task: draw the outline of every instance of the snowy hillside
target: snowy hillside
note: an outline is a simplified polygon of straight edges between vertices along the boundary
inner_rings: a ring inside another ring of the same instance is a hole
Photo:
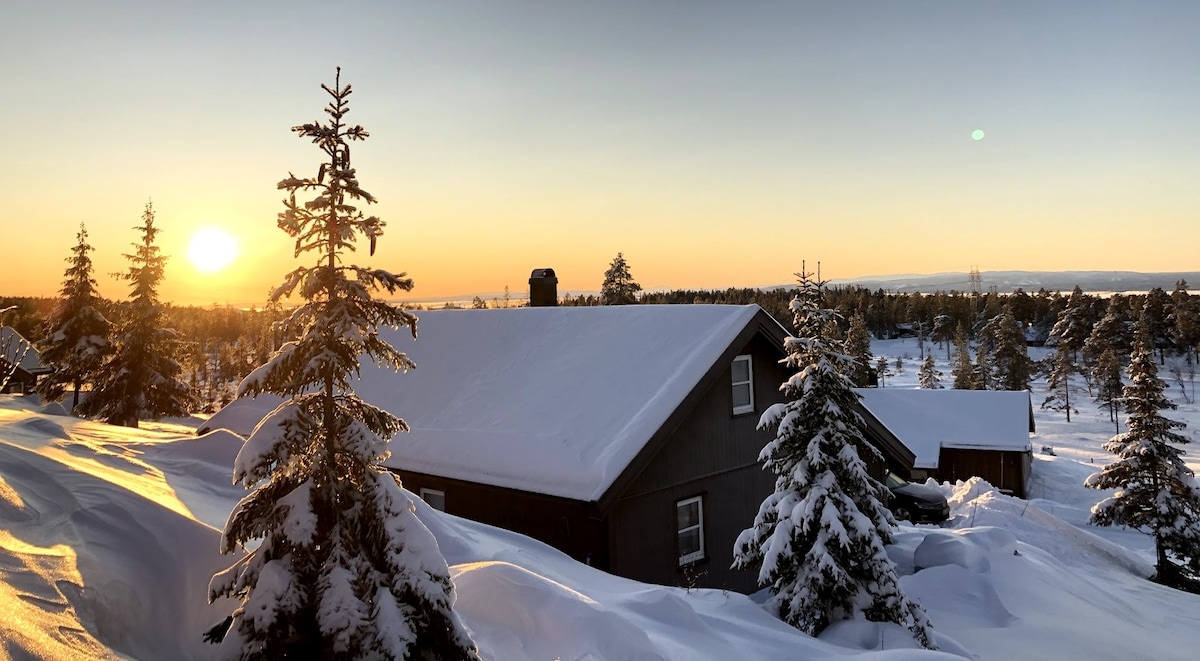
[[[816,641],[782,624],[742,594],[644,585],[596,571],[528,538],[419,507],[449,561],[458,593],[457,608],[487,659],[804,659],[857,658],[894,660],[968,657],[983,660],[1034,659],[1194,659],[1200,646],[1200,597],[1163,588],[1144,579],[1152,572],[1151,539],[1135,532],[1087,527],[1087,510],[1105,494],[1083,488],[1082,479],[1109,460],[1099,446],[1113,434],[1106,415],[1085,402],[1069,424],[1058,414],[1037,409],[1045,394],[1034,391],[1037,432],[1030,501],[1007,497],[978,481],[942,486],[953,507],[948,526],[902,526],[890,553],[902,572],[906,592],[923,603],[940,637],[941,653],[916,650],[906,630],[858,621],[838,624]],[[25,397],[0,396],[0,613],[0,659],[207,659],[216,649],[200,642],[201,633],[232,610],[232,603],[205,604],[209,576],[230,562],[216,553],[218,532],[241,490],[230,486],[230,466],[241,441],[224,431],[193,438],[195,420],[131,430],[70,418]],[[905,370],[887,381],[887,387],[913,387],[918,364],[915,339],[874,343],[875,354],[903,360]],[[1189,423],[1186,435],[1200,443],[1200,410],[1192,403],[1167,415]],[[1194,469],[1200,468],[1194,445],[1187,454]]]

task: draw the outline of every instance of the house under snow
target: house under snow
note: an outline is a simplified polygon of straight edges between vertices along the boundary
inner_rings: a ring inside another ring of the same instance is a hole
[[[18,331],[8,326],[2,326],[0,330],[0,375],[6,374],[10,368],[13,373],[1,392],[31,392],[40,376],[50,373],[52,369],[42,364],[39,352]]]
[[[756,429],[762,410],[781,399],[783,328],[756,305],[633,305],[600,307],[544,307],[420,312],[418,341],[407,332],[383,331],[389,341],[415,361],[417,368],[404,375],[366,365],[354,388],[364,398],[405,418],[412,430],[394,438],[389,466],[401,476],[406,487],[440,510],[530,535],[604,570],[641,581],[670,585],[690,584],[750,591],[757,588],[754,572],[730,569],[736,534],[751,524],[761,501],[773,490],[774,478],[756,459],[774,431]],[[224,427],[245,435],[280,400],[262,397],[232,402],[199,430]]]

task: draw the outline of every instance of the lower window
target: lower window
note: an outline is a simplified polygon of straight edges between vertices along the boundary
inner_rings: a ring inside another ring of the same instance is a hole
[[[698,496],[676,502],[677,512],[677,535],[679,554],[679,565],[683,566],[704,559],[705,553],[703,526],[703,502],[702,497]]]
[[[429,489],[425,488],[421,488],[420,492],[420,496],[431,508],[445,512],[445,495],[444,491]]]

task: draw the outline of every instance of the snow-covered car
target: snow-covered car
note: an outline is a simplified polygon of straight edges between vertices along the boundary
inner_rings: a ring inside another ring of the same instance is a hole
[[[884,482],[890,493],[889,508],[897,519],[917,523],[938,523],[949,519],[949,506],[946,498],[938,489],[922,484],[909,482],[889,470]]]

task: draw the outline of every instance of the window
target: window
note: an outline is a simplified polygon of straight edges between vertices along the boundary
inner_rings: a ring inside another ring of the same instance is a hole
[[[703,527],[703,508],[702,497],[698,496],[682,500],[677,502],[677,533],[679,553],[679,565],[683,566],[704,559],[705,553]]]
[[[732,378],[733,414],[754,412],[753,380],[751,356],[742,354],[734,359],[732,365]]]
[[[430,506],[434,509],[445,512],[445,495],[444,491],[436,490],[425,488],[421,488],[420,493],[420,497]]]

